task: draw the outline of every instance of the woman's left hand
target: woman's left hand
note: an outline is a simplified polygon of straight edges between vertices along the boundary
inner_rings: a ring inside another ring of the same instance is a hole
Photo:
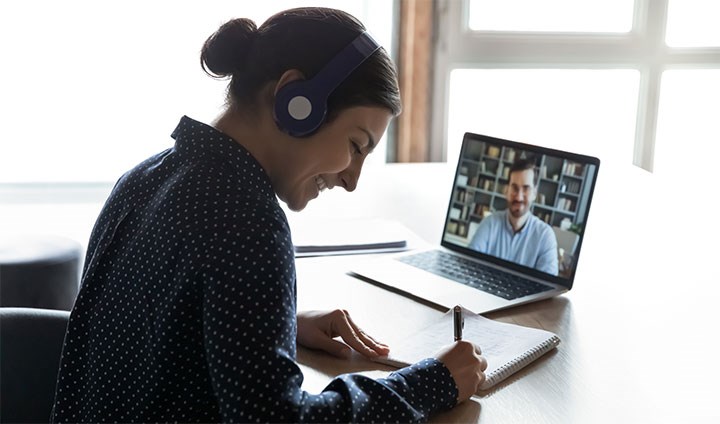
[[[339,357],[347,358],[352,354],[348,345],[366,357],[375,357],[389,354],[389,349],[386,344],[379,343],[356,325],[345,310],[338,309],[331,311],[314,311],[298,312],[297,317],[297,343],[305,347],[322,350]],[[344,343],[334,339],[337,335],[341,337]]]

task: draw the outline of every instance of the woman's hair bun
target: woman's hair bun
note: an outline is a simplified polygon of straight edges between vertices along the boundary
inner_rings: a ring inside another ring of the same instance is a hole
[[[252,20],[245,18],[239,18],[228,21],[206,40],[202,48],[201,57],[201,64],[205,72],[212,77],[221,78],[230,76],[235,72],[243,69],[247,56],[257,32],[257,26]]]

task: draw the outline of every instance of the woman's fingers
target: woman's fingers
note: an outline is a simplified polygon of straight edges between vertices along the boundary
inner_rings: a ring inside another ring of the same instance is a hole
[[[360,353],[367,357],[374,357],[387,354],[390,350],[387,346],[376,341],[359,328],[352,320],[346,310],[339,310],[334,312],[333,327],[333,333],[339,335],[347,344]]]
[[[362,342],[373,350],[380,355],[387,355],[389,352],[389,348],[385,343],[381,343],[376,340],[371,336],[362,330],[352,319],[347,311],[343,311],[348,322]]]
[[[480,359],[480,370],[484,372],[487,368],[488,364],[486,358],[481,356]]]
[[[351,356],[351,349],[346,344],[331,338],[329,338],[323,335],[323,337],[320,337],[316,340],[314,348],[322,350],[335,356],[346,359]]]
[[[347,311],[338,309],[333,311],[308,311],[298,313],[298,329],[297,340],[299,344],[312,348],[321,349],[339,357],[348,357],[350,353],[350,347],[367,357],[375,357],[389,354],[389,349],[385,344],[378,342],[354,323]],[[338,335],[345,343],[334,339]]]

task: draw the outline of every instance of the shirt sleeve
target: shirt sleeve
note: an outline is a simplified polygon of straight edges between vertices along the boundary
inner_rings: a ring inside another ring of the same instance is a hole
[[[487,253],[489,249],[488,246],[490,241],[492,228],[489,217],[487,217],[481,221],[470,243],[469,248],[470,248],[483,253]]]
[[[387,378],[375,380],[358,374],[347,374],[336,377],[321,394],[311,394],[302,390],[303,375],[296,363],[296,309],[294,256],[289,231],[265,218],[261,218],[240,232],[236,229],[226,234],[218,232],[211,252],[207,252],[208,261],[197,274],[203,285],[203,330],[208,372],[223,420],[231,422],[281,421],[310,422],[414,422],[425,421],[431,413],[454,406],[458,393],[453,379],[446,367],[436,359],[428,359],[390,374]]]

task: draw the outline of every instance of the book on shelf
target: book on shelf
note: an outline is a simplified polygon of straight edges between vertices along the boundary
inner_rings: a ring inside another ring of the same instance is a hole
[[[576,194],[576,195],[580,193],[580,187],[581,185],[579,181],[568,181],[567,184],[567,192],[572,194]]]
[[[550,331],[495,321],[474,313],[463,308],[464,325],[463,330],[463,339],[470,341],[479,346],[488,363],[485,373],[486,379],[480,388],[481,391],[489,389],[516,373],[559,345],[560,341],[559,337]],[[453,342],[453,320],[452,309],[435,322],[413,334],[409,335],[400,342],[391,346],[390,355],[373,359],[374,361],[401,368],[432,356],[442,347]]]
[[[488,146],[487,153],[488,156],[492,158],[499,158],[500,154],[500,148],[497,146]]]
[[[581,164],[576,163],[572,162],[566,162],[563,168],[563,173],[567,175],[576,176],[582,176],[584,169],[583,165]]]
[[[467,224],[462,222],[459,222],[458,225],[457,235],[462,237],[466,237],[468,232],[467,229]]]
[[[449,213],[449,218],[457,220],[460,219],[461,211],[460,209],[456,207],[452,207]]]
[[[577,181],[566,181],[561,184],[560,188],[560,192],[563,193],[573,194],[575,195],[579,194],[580,190],[580,183]]]
[[[572,199],[566,198],[559,198],[557,208],[563,210],[573,212],[574,210],[574,203]]]
[[[483,217],[486,215],[486,212],[490,212],[490,209],[488,205],[482,204],[477,204],[474,213],[475,215]]]
[[[457,185],[463,186],[468,184],[468,176],[466,175],[458,175],[457,180]]]
[[[507,149],[505,157],[505,160],[509,162],[513,162],[515,161],[516,153],[514,149]]]

